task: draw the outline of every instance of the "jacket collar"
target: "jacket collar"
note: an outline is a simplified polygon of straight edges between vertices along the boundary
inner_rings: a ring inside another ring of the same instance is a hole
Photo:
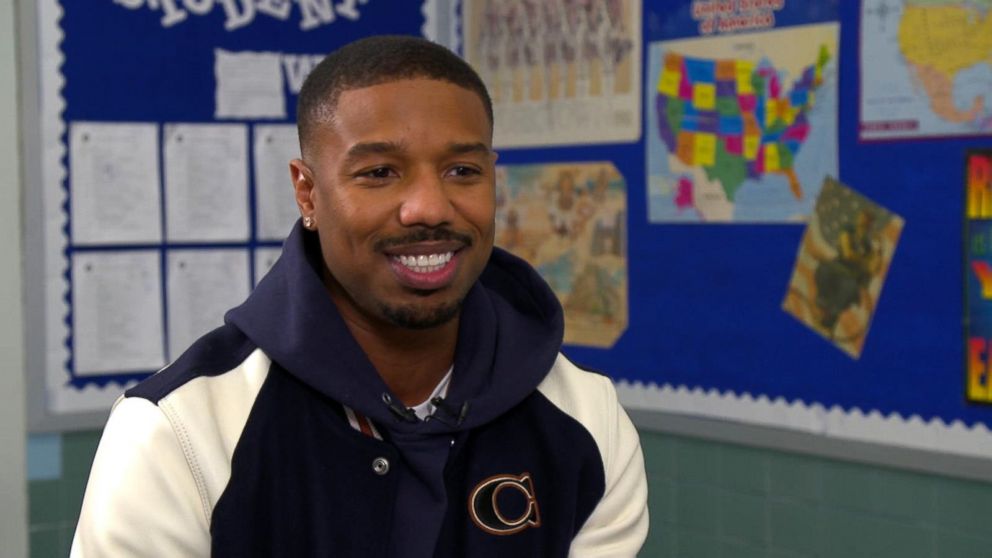
[[[496,247],[485,270],[466,297],[462,309],[451,384],[447,399],[449,409],[460,409],[468,401],[468,412],[456,426],[452,421],[405,423],[383,403],[383,393],[393,396],[345,324],[321,281],[322,258],[317,236],[297,223],[286,242],[280,258],[245,302],[227,313],[224,320],[241,330],[272,359],[297,379],[325,396],[356,410],[390,429],[406,431],[463,429],[488,422],[527,396],[544,378],[557,356],[562,339],[563,320],[561,307],[550,289],[526,262]]]

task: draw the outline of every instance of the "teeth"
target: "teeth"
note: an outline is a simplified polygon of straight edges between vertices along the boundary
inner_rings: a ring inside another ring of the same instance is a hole
[[[446,252],[446,253],[412,256],[414,255],[400,255],[394,256],[394,259],[406,267],[417,273],[429,273],[441,269],[450,261],[453,256],[453,252]]]

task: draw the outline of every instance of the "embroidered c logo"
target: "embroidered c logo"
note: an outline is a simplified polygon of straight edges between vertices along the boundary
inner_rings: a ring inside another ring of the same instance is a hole
[[[474,523],[485,532],[495,535],[512,535],[530,527],[539,527],[541,523],[538,505],[529,472],[518,476],[503,474],[487,478],[477,485],[469,496],[469,512]],[[501,512],[500,495],[505,490],[516,491],[525,500],[525,509],[516,517],[507,517]]]

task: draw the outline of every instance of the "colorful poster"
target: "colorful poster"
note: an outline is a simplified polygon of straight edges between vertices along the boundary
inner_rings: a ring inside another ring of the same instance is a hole
[[[863,0],[861,19],[861,58],[860,139],[877,140],[945,136],[963,136],[992,134],[992,0]]]
[[[497,166],[497,244],[530,262],[551,286],[565,310],[565,343],[607,348],[612,346],[628,326],[628,310],[626,232],[626,184],[624,178],[610,162],[564,164]]]
[[[641,2],[630,0],[464,0],[462,26],[465,57],[481,75],[493,98],[496,125],[494,142],[497,147],[509,147],[634,141],[640,137]]]
[[[648,100],[646,149],[649,221],[655,223],[764,223],[803,222],[811,212],[823,176],[837,174],[837,72],[839,25],[833,21],[743,34],[658,41],[650,44],[645,93]]]
[[[990,372],[992,341],[992,150],[970,150],[966,157],[965,213],[965,256],[964,261],[965,293],[964,324],[966,344],[966,386],[965,390],[967,402],[992,403],[992,376]]]
[[[856,360],[860,357],[890,263],[893,257],[904,223],[903,219],[828,176],[824,181],[814,212],[802,239],[795,266],[783,304],[785,310]]]

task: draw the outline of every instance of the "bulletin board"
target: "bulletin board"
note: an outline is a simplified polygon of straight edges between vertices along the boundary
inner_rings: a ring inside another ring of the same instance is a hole
[[[77,420],[73,425],[94,427],[123,390],[174,360],[197,337],[221,324],[224,312],[242,301],[277,258],[283,240],[298,217],[288,173],[288,162],[299,154],[295,123],[296,97],[308,72],[330,51],[360,37],[375,34],[425,35],[446,42],[453,12],[450,1],[392,2],[369,0],[199,0],[102,0],[98,2],[41,1],[37,6],[38,86],[40,124],[44,276],[44,379],[39,424],[47,417],[93,413],[97,421]]]
[[[992,13],[971,3],[793,1],[570,2],[512,3],[463,1],[462,52],[486,80],[497,104],[497,146],[508,186],[498,189],[503,239],[541,270],[563,300],[568,321],[571,302],[599,313],[598,339],[566,327],[567,354],[578,362],[614,376],[626,407],[790,429],[826,437],[992,459],[992,406],[968,394],[969,381],[986,395],[988,350],[968,351],[969,337],[981,337],[978,319],[969,334],[965,297],[982,300],[962,235],[968,153],[992,142],[992,64],[986,42]],[[612,296],[589,297],[583,288],[599,233],[602,203],[594,195],[601,165],[610,164],[608,191],[625,193],[622,270],[602,255],[597,287]],[[580,215],[583,195],[592,208],[571,252],[558,246],[558,199],[575,198]],[[960,68],[939,65],[952,36],[971,38],[957,52]],[[641,96],[632,100],[623,95],[624,66],[641,67],[634,79]],[[841,243],[858,245],[870,264],[841,258]],[[500,40],[505,35],[520,36],[518,52]],[[543,242],[518,239],[529,225]],[[571,267],[572,285],[558,276]],[[971,313],[989,314],[975,301]],[[527,208],[544,204],[541,216]]]
[[[992,13],[969,2],[751,0],[655,2],[604,0],[393,2],[110,0],[81,6],[47,0],[39,15],[41,45],[46,234],[46,406],[54,414],[107,406],[121,389],[169,361],[202,328],[192,307],[235,305],[266,270],[294,214],[286,180],[276,183],[275,161],[288,159],[295,99],[294,85],[321,54],[362,35],[386,32],[429,35],[454,48],[479,71],[494,98],[497,152],[497,243],[531,261],[559,296],[566,311],[566,355],[612,376],[627,407],[787,428],[824,436],[992,459],[992,409],[987,398],[989,352],[979,342],[985,309],[980,287],[982,212],[966,213],[966,181],[972,176],[979,209],[991,187],[972,155],[992,144],[992,62],[979,37],[991,37]],[[127,321],[100,321],[99,300],[118,308],[131,297],[146,297]],[[933,57],[951,36],[975,37],[949,67]],[[106,150],[126,151],[128,164],[105,167]],[[105,339],[93,323],[142,339]],[[237,10],[253,4],[253,18]],[[223,290],[232,300],[207,295]]]

